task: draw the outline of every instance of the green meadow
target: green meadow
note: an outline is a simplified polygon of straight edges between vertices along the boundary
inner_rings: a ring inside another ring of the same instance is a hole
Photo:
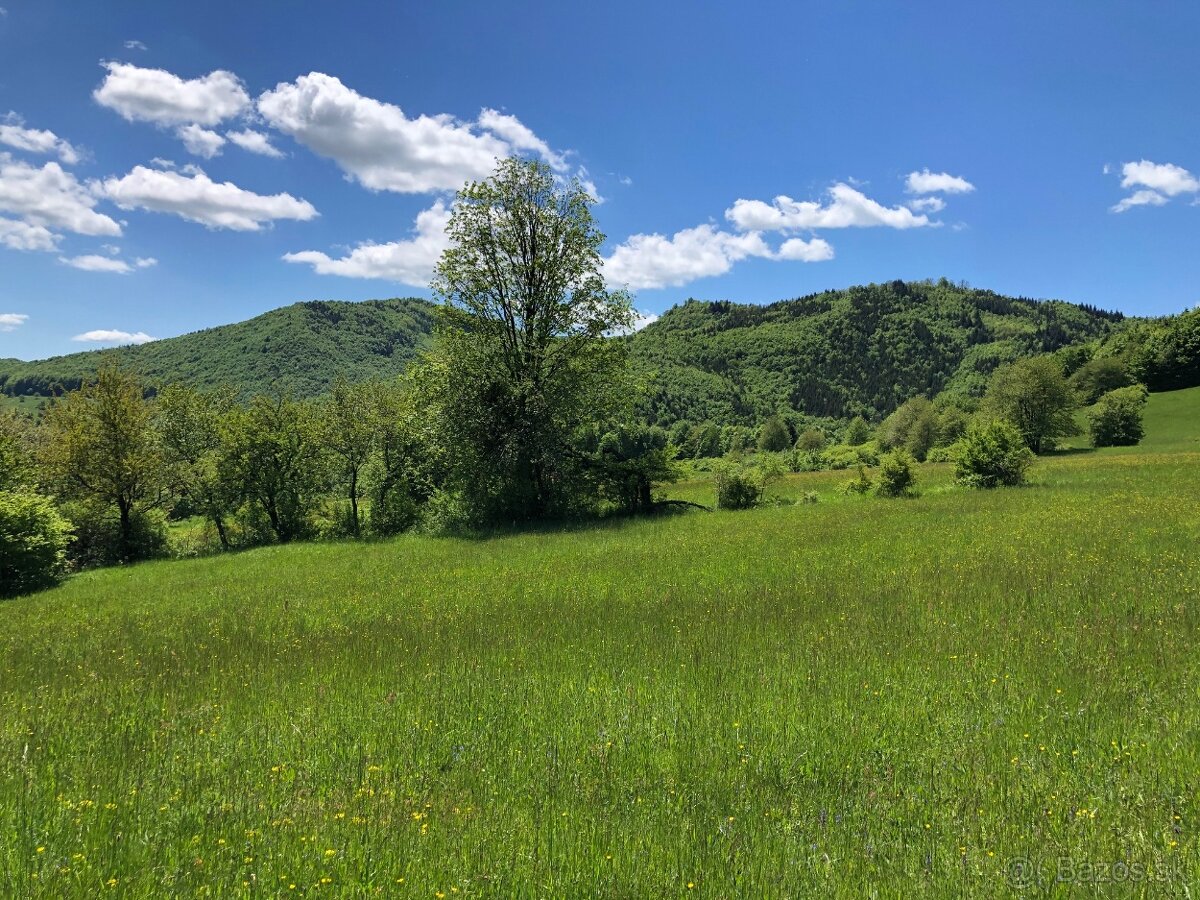
[[[381,543],[317,543],[85,573],[48,592],[0,604],[0,897],[631,897],[1188,896],[1200,878],[1200,388],[1151,397],[1142,446],[1123,450],[1072,450],[1038,460],[1028,487],[984,492],[955,487],[948,465],[920,466],[920,497],[903,501],[843,496],[846,472],[791,476],[772,489],[782,503],[747,512],[698,512],[472,539],[407,536]],[[678,484],[674,496],[712,503],[711,483]]]

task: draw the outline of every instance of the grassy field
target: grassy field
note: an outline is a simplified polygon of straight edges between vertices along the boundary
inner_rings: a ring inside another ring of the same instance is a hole
[[[1146,443],[1134,451],[1071,452],[1038,461],[1030,487],[982,493],[954,488],[948,466],[921,467],[922,497],[900,501],[840,496],[844,472],[793,476],[776,491],[792,498],[815,490],[820,502],[733,513],[701,513],[480,540],[409,537],[378,544],[315,544],[83,574],[56,590],[0,606],[0,897],[414,896],[626,897],[989,896],[1185,896],[1200,879],[1200,556],[1200,390],[1152,397]],[[711,502],[711,486],[693,482],[678,495]]]

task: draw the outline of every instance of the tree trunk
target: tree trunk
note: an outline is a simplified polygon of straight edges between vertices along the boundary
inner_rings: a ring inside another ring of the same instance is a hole
[[[120,518],[120,554],[122,562],[130,562],[132,557],[132,537],[131,504],[123,497],[118,499],[118,503]]]
[[[358,495],[358,470],[354,469],[351,473],[350,484],[350,500],[352,512],[352,526],[354,537],[360,536],[360,525]]]

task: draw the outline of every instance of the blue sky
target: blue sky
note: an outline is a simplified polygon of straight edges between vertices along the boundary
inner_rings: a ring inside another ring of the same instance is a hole
[[[440,232],[454,189],[508,152],[540,156],[597,192],[609,281],[634,288],[637,308],[653,315],[691,296],[765,302],[863,282],[945,276],[1011,294],[1067,299],[1140,314],[1174,313],[1200,302],[1200,199],[1199,5],[1090,2],[978,4],[927,2],[505,4],[209,2],[201,4],[0,0],[0,357],[33,358],[237,321],[298,300],[419,295],[444,241]]]

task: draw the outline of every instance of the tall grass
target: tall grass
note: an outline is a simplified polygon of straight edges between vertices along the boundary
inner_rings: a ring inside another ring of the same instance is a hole
[[[921,467],[923,496],[899,501],[839,497],[843,473],[796,476],[779,493],[818,492],[822,502],[739,513],[704,513],[478,541],[406,537],[385,543],[305,545],[86,574],[54,591],[0,605],[0,894],[5,897],[171,896],[826,896],[1003,895],[1017,888],[1179,895],[1199,879],[1200,667],[1200,457],[1186,442],[1200,427],[1196,401],[1166,414],[1171,445],[1155,447],[1159,424],[1141,453],[1088,452],[1039,461],[1030,488],[973,493],[951,487],[946,467]]]

